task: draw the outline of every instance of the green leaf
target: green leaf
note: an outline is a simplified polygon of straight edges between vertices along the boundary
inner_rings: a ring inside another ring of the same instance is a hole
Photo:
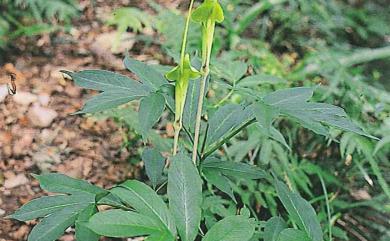
[[[202,192],[202,182],[197,169],[189,157],[183,154],[177,154],[172,160],[168,175],[168,187],[169,208],[175,220],[176,225],[182,241],[192,241],[196,238],[200,224],[201,218]]]
[[[90,195],[80,195],[78,194],[69,196],[67,195],[49,196],[38,198],[31,201],[24,205],[13,214],[9,217],[21,221],[25,221],[44,217],[52,213],[56,212],[65,208],[80,205],[87,205],[90,203],[94,203],[95,201],[94,197]]]
[[[66,229],[74,224],[80,211],[89,204],[83,205],[76,205],[69,207],[65,208],[46,217],[42,219],[40,223],[35,226],[29,234],[28,241],[52,241],[56,240],[63,234]]]
[[[256,118],[259,123],[264,129],[267,134],[270,135],[272,124],[272,123],[277,116],[278,118],[279,112],[278,108],[273,107],[262,102],[257,102],[254,107],[254,114]]]
[[[125,90],[119,89],[113,89],[102,93],[91,98],[86,101],[83,107],[83,109],[75,113],[76,114],[90,113],[94,113],[103,111],[115,108],[119,106],[127,103],[131,101],[139,99],[147,95],[148,93],[144,93],[139,95],[137,94],[134,95]]]
[[[239,61],[221,61],[213,64],[211,67],[212,74],[216,75],[217,77],[222,78],[232,83],[239,81],[246,73],[248,68],[248,66],[245,62]]]
[[[200,93],[201,81],[190,81],[189,84],[186,98],[184,110],[183,115],[183,125],[192,133],[196,132],[195,131],[195,124],[194,119],[195,121],[197,112],[199,95]]]
[[[141,79],[143,83],[150,87],[153,90],[157,90],[163,85],[168,83],[167,81],[162,74],[150,65],[148,65],[144,63],[131,58],[128,56],[126,56],[124,62],[125,67],[132,72],[137,75],[137,77]]]
[[[218,159],[214,158],[209,158],[203,162],[202,166],[202,170],[206,170],[216,171],[233,178],[254,179],[258,179],[267,178],[267,174],[262,170],[261,171],[258,167],[243,163],[239,163],[227,161],[222,161]]]
[[[245,217],[241,216],[230,216],[225,218],[217,223],[207,232],[205,236],[202,240],[205,241],[246,241],[250,240],[254,233],[255,229],[254,225],[252,225],[249,219]]]
[[[41,188],[47,191],[56,193],[79,194],[86,194],[101,195],[107,193],[107,191],[99,187],[93,185],[85,181],[72,178],[62,174],[56,173],[48,173],[50,174],[37,175],[33,175],[40,183]]]
[[[278,217],[274,217],[270,219],[266,222],[266,223],[264,231],[264,241],[278,241],[279,236],[282,231],[287,228],[287,224],[286,223],[282,218]]]
[[[328,129],[324,125],[335,127],[343,130],[352,132],[375,139],[377,138],[367,134],[359,127],[349,120],[347,115],[343,109],[339,107],[324,103],[316,103],[306,102],[312,97],[314,89],[312,88],[300,87],[298,88],[294,88],[276,91],[264,97],[264,102],[270,106],[279,108],[281,113],[296,120],[305,127],[320,135],[328,136]]]
[[[252,88],[260,85],[267,84],[275,85],[278,84],[284,83],[288,82],[284,79],[281,79],[281,78],[269,75],[262,74],[259,74],[255,75],[249,76],[239,81],[237,84],[238,87],[247,87]]]
[[[97,208],[95,204],[90,204],[90,205],[80,212],[77,219],[75,223],[75,233],[76,241],[98,241],[100,236],[95,233],[87,227],[87,224],[89,220],[92,216],[98,212]]]
[[[88,227],[94,232],[100,235],[104,236],[121,238],[122,237],[148,236],[152,234],[161,234],[169,231],[163,229],[160,225],[158,221],[146,215],[139,214],[134,212],[119,210],[110,210],[108,211],[100,212],[96,214],[89,220]],[[169,240],[173,240],[173,236],[172,238]]]
[[[211,144],[220,139],[236,127],[244,122],[247,118],[246,109],[240,105],[234,104],[227,104],[218,109],[211,117],[209,121],[209,130],[207,134],[207,140],[206,144],[207,146]]]
[[[211,169],[204,168],[202,171],[207,181],[208,182],[213,185],[221,191],[228,195],[233,201],[237,203],[237,202],[234,195],[233,190],[230,184],[230,180],[219,172]]]
[[[101,70],[88,70],[84,71],[76,72],[61,71],[70,76],[78,86],[88,89],[103,91],[104,92],[88,100],[85,104],[84,108],[77,113],[91,113],[105,110],[113,108],[126,103],[130,101],[135,100],[147,95],[151,89],[136,81],[131,79],[126,76],[112,72]]]
[[[299,228],[303,230],[313,241],[323,241],[323,235],[321,227],[314,210],[312,206],[305,200],[297,194],[290,191],[286,185],[280,181],[275,180],[275,185],[277,192],[278,196],[289,214],[291,219],[297,224]]]
[[[289,228],[284,230],[280,233],[279,238],[277,241],[312,241],[303,231]]]
[[[126,204],[132,207],[141,214],[149,217],[159,221],[161,227],[168,227],[172,234],[176,235],[176,229],[174,221],[167,207],[162,198],[157,195],[155,191],[145,184],[141,182],[134,180],[129,180],[116,187],[111,190],[111,192],[122,200]]]
[[[150,130],[157,122],[161,116],[165,108],[165,101],[166,103],[164,96],[158,93],[151,93],[151,94],[143,98],[140,103],[139,112],[139,122],[143,137],[146,139],[147,136]]]
[[[266,104],[279,106],[288,103],[304,102],[309,100],[312,98],[314,89],[309,87],[299,87],[295,88],[280,90],[273,92],[269,94],[263,99]]]
[[[154,189],[160,181],[163,173],[163,170],[165,166],[165,159],[157,150],[150,148],[146,148],[148,149],[145,149],[142,155],[142,160],[144,161],[145,165],[146,173],[151,182],[153,186]]]

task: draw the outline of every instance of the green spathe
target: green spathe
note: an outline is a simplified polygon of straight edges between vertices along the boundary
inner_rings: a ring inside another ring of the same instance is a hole
[[[207,22],[209,20],[220,23],[224,21],[224,15],[223,10],[221,6],[217,0],[205,0],[192,14],[192,20],[199,23],[203,22]]]

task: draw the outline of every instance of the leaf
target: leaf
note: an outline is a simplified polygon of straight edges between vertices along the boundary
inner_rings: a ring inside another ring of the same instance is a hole
[[[70,207],[65,208],[46,217],[42,219],[40,223],[35,226],[29,234],[28,241],[53,241],[58,239],[64,232],[67,228],[73,225],[80,211],[88,205],[75,205]]]
[[[153,90],[157,90],[163,85],[168,83],[164,76],[152,66],[136,60],[128,56],[126,56],[124,62],[125,67],[132,72],[137,75],[137,77],[141,79],[143,83],[150,87]]]
[[[245,117],[245,110],[242,106],[235,104],[227,104],[218,109],[211,117],[209,121],[209,130],[207,134],[207,140],[206,145],[209,145],[216,141],[217,141],[225,135],[231,130],[235,128],[235,127],[243,122],[243,117]]]
[[[237,86],[242,87],[248,87],[252,88],[263,84],[269,84],[273,85],[277,84],[286,83],[287,81],[278,77],[273,76],[269,75],[262,74],[259,74],[255,75],[249,76],[241,80],[237,83]]]
[[[9,217],[21,221],[25,221],[44,217],[52,213],[56,212],[65,208],[80,205],[87,205],[90,203],[94,203],[95,201],[94,197],[89,195],[80,195],[78,194],[69,196],[67,195],[50,196],[38,198],[31,201],[24,205],[13,214]]]
[[[290,191],[286,185],[280,181],[275,180],[275,186],[278,196],[289,214],[291,219],[297,224],[299,228],[303,230],[313,241],[323,241],[323,235],[321,227],[314,210],[312,206],[305,200],[297,194]]]
[[[256,118],[256,119],[259,123],[265,130],[265,131],[269,136],[271,131],[272,123],[277,116],[278,118],[279,112],[280,111],[276,108],[266,104],[262,102],[257,102],[254,107],[254,114]]]
[[[33,175],[40,183],[41,188],[49,192],[59,193],[76,194],[82,194],[82,193],[86,194],[101,195],[107,193],[107,191],[99,187],[93,185],[83,180],[74,179],[65,175],[57,173],[48,173],[50,174],[37,175]]]
[[[192,162],[190,158],[183,154],[177,154],[172,160],[168,175],[168,185],[167,189],[169,201],[169,208],[175,220],[176,225],[182,241],[192,241],[196,238],[200,224],[201,218],[202,192],[202,182],[197,169]]]
[[[309,87],[298,87],[296,88],[295,88],[280,90],[273,92],[269,94],[263,99],[266,104],[280,106],[278,105],[282,105],[286,103],[290,103],[303,102],[307,101],[312,98],[314,89]]]
[[[377,143],[375,147],[375,149],[373,153],[373,155],[376,155],[378,152],[379,151],[385,146],[390,144],[390,136],[386,136],[383,138],[378,142]]]
[[[172,234],[176,235],[176,228],[172,217],[166,205],[161,198],[155,192],[155,191],[145,184],[141,182],[134,180],[129,180],[116,187],[110,191],[119,198],[125,203],[132,207],[138,212],[143,215],[145,215],[153,219],[158,220],[162,227],[168,227]]]
[[[265,103],[273,107],[278,107],[281,113],[296,120],[305,127],[321,135],[328,136],[329,131],[324,125],[335,127],[343,130],[352,132],[375,139],[378,139],[366,133],[359,127],[349,120],[347,115],[343,109],[339,107],[324,103],[318,103],[306,102],[312,97],[314,89],[312,88],[301,87],[297,88],[276,91],[268,95],[263,99]]]
[[[250,240],[254,233],[255,227],[251,223],[249,219],[242,216],[230,216],[225,218],[217,223],[207,232],[205,236],[202,240],[205,241],[246,241]]]
[[[103,91],[104,92],[88,100],[85,104],[84,108],[77,113],[91,113],[105,110],[113,108],[126,103],[130,101],[135,100],[147,95],[151,89],[136,81],[131,79],[126,76],[112,72],[101,70],[88,70],[84,71],[76,72],[61,71],[70,76],[78,86],[88,89]]]
[[[277,241],[312,241],[303,231],[289,228],[284,230],[280,233],[279,238]]]
[[[145,165],[146,173],[148,177],[151,181],[154,189],[160,181],[163,173],[163,170],[165,166],[165,159],[157,150],[150,148],[146,148],[148,149],[145,149],[142,155],[142,160],[144,161]]]
[[[139,214],[134,212],[119,210],[107,210],[109,211],[100,212],[96,214],[89,220],[88,227],[94,232],[100,235],[104,236],[121,238],[122,237],[148,236],[152,234],[161,234],[165,232],[170,232],[161,227],[158,221],[146,215]],[[173,240],[173,236],[172,238],[169,240]]]
[[[277,241],[279,240],[279,236],[282,231],[287,228],[287,224],[286,223],[282,218],[278,217],[273,217],[267,221],[265,225],[264,234],[264,241]]]
[[[184,110],[183,115],[183,125],[192,133],[196,132],[195,131],[195,124],[193,120],[197,119],[196,118],[197,110],[198,106],[198,102],[200,91],[201,81],[190,81],[189,84],[186,98]]]
[[[90,113],[94,113],[103,111],[115,108],[119,106],[127,103],[131,101],[139,99],[147,95],[148,93],[144,91],[136,94],[134,93],[130,93],[126,90],[118,89],[111,89],[111,90],[104,92],[89,99],[84,103],[83,109],[75,113],[76,114]]]
[[[213,74],[228,81],[232,83],[239,81],[246,73],[248,68],[248,66],[245,62],[239,61],[221,61],[213,64],[211,67],[212,74]]]
[[[239,163],[227,161],[222,161],[218,159],[214,158],[209,158],[203,162],[202,166],[202,170],[207,170],[216,171],[233,178],[254,179],[258,179],[267,178],[267,174],[262,170],[261,171],[258,167],[243,163]]]
[[[91,204],[87,207],[79,214],[77,219],[75,223],[75,233],[76,241],[98,241],[100,236],[95,233],[87,227],[87,224],[90,218],[98,211],[96,206],[95,204]]]
[[[211,169],[203,169],[202,171],[206,178],[209,183],[213,185],[221,191],[228,195],[233,201],[237,203],[237,202],[234,195],[233,190],[230,184],[230,180],[219,172]]]
[[[158,93],[151,93],[151,94],[143,98],[140,103],[139,112],[139,122],[143,137],[146,138],[148,134],[148,133],[157,122],[161,116],[165,108],[165,101],[166,103],[164,96]]]

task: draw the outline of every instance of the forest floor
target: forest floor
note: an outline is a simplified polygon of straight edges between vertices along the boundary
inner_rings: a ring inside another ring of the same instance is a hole
[[[104,69],[124,72],[121,55],[113,55],[110,51],[110,45],[104,46],[112,38],[114,29],[105,25],[103,19],[111,14],[114,8],[127,5],[129,1],[115,1],[115,4],[109,4],[105,1],[97,1],[97,5],[91,7],[89,1],[82,1],[83,14],[73,24],[73,29],[68,33],[60,32],[53,35],[44,35],[34,41],[22,39],[15,44],[17,54],[8,52],[7,62],[0,69],[0,241],[20,241],[27,240],[27,235],[36,222],[23,223],[4,218],[30,200],[43,194],[37,182],[29,173],[60,172],[76,178],[81,178],[103,187],[108,188],[128,178],[139,176],[139,167],[128,162],[134,154],[122,147],[122,132],[112,120],[97,120],[91,117],[71,115],[82,107],[84,100],[94,93],[83,91],[74,85],[72,81],[64,79],[59,70],[76,71],[86,69]],[[158,47],[145,48],[136,42],[126,42],[123,48],[130,49],[130,54],[140,60],[149,60]],[[16,74],[17,94],[9,97],[6,84],[10,81],[10,73]],[[67,230],[67,234],[60,240],[73,241],[72,230]],[[131,1],[132,5],[144,8],[146,4],[142,1]],[[175,7],[179,1],[159,1],[161,3]]]

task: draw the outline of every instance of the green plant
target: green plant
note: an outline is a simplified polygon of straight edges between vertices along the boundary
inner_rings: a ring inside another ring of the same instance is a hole
[[[376,139],[351,122],[343,109],[329,104],[310,101],[316,88],[310,87],[299,87],[270,91],[251,87],[251,77],[263,80],[285,82],[282,78],[266,75],[246,76],[247,64],[236,61],[228,65],[233,68],[212,67],[211,75],[219,75],[233,85],[234,94],[244,97],[236,103],[230,102],[233,92],[229,92],[214,105],[204,107],[205,94],[210,76],[211,53],[213,48],[215,24],[224,20],[223,11],[217,0],[206,0],[192,13],[192,0],[185,25],[178,65],[164,75],[161,66],[150,66],[126,56],[124,65],[140,79],[139,83],[121,74],[100,70],[91,70],[76,72],[63,71],[79,86],[102,92],[86,102],[79,114],[106,111],[140,99],[137,127],[144,141],[153,147],[145,149],[142,155],[146,171],[153,188],[139,181],[129,180],[109,190],[105,190],[83,181],[70,178],[60,174],[47,174],[36,176],[44,190],[62,195],[38,198],[25,205],[10,217],[21,221],[42,218],[41,222],[30,232],[29,241],[52,241],[59,237],[68,226],[76,225],[76,240],[89,241],[98,240],[99,236],[118,237],[146,236],[148,240],[181,240],[191,241],[201,238],[206,241],[229,240],[275,240],[280,241],[303,240],[320,241],[325,239],[323,233],[327,232],[326,240],[332,240],[332,218],[329,206],[329,196],[324,181],[338,183],[328,172],[309,162],[298,163],[293,150],[287,143],[297,138],[292,131],[287,133],[288,139],[275,127],[277,123],[290,119],[319,135],[335,140],[334,128],[359,135],[355,140],[360,144],[350,143],[347,137],[343,142],[349,145],[347,154],[352,154],[356,148],[359,154],[369,155],[374,149],[364,145],[367,138]],[[166,108],[174,115],[175,134],[172,155],[167,163],[157,148],[161,139],[154,138],[152,129]],[[307,175],[316,175],[320,181],[327,209],[327,217],[318,217],[312,205],[293,190],[303,189],[310,198],[314,196]],[[196,22],[201,24],[202,34],[201,66],[199,70],[191,66],[200,66],[194,60],[192,65],[187,49],[187,40],[191,17]],[[261,145],[260,161],[271,163],[270,170],[264,170],[252,158],[249,163],[241,162],[246,151],[238,149],[232,154],[233,145],[241,141],[245,143],[238,148],[247,146],[256,147]],[[262,222],[252,196],[267,208],[268,221]],[[249,137],[248,142],[234,138],[245,131]],[[276,195],[287,212],[278,209],[278,203],[273,199]],[[98,205],[108,205],[111,209],[99,212]],[[382,177],[380,182],[383,189],[389,189]],[[221,67],[230,62],[227,57]],[[126,112],[127,105],[118,110]],[[276,162],[271,156],[278,155]],[[284,149],[291,150],[287,156]],[[370,160],[371,165],[375,166],[375,161]],[[164,173],[167,168],[167,181]],[[327,223],[322,227],[320,221]]]

